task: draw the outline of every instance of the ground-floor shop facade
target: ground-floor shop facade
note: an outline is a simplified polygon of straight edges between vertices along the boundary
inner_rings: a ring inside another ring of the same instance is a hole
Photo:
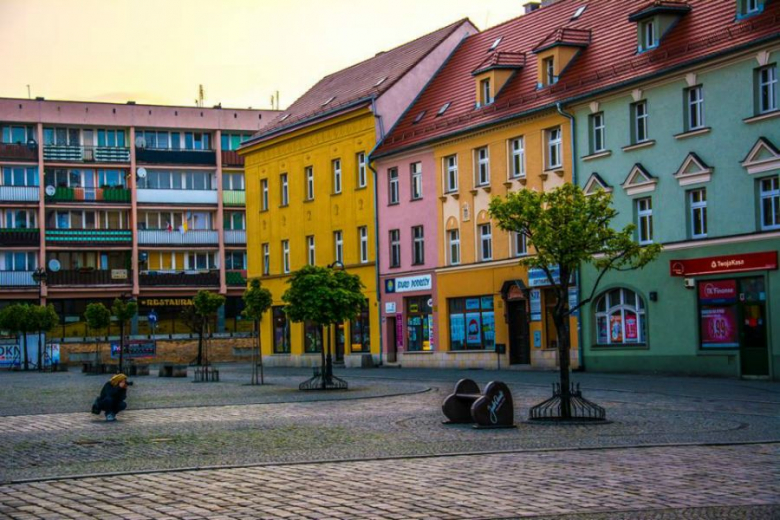
[[[780,239],[776,233],[716,240],[692,248],[690,244],[668,245],[658,259],[642,270],[608,274],[604,277],[594,301],[582,308],[582,335],[584,347],[584,366],[588,371],[656,372],[737,377],[780,378],[780,312],[774,308],[780,304],[780,275],[776,266]],[[586,268],[582,273],[582,287],[589,290],[597,274]]]

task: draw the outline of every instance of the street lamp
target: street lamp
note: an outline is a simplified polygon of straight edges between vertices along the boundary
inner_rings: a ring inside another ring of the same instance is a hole
[[[46,269],[43,267],[39,267],[33,272],[32,277],[35,283],[37,284],[39,292],[39,299],[38,304],[42,307],[42,297],[43,287],[46,283],[48,275]],[[42,332],[39,327],[38,336],[38,370],[43,371],[43,356],[44,354],[42,346]]]
[[[333,377],[333,368],[331,348],[331,327],[329,324],[328,329],[327,353],[325,363],[325,372],[323,376],[323,389],[328,385],[332,383]],[[337,260],[327,266],[328,269],[335,270],[346,270],[344,265],[341,261]]]

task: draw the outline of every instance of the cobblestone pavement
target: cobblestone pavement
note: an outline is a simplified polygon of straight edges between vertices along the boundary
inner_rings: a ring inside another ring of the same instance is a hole
[[[770,518],[780,511],[780,468],[777,463],[780,449],[776,444],[720,447],[677,447],[480,455],[373,461],[286,465],[65,480],[0,486],[0,513],[12,518],[81,518],[85,516],[134,519],[159,518],[255,518],[347,519],[370,518],[405,519],[471,519],[604,513],[594,518],[663,518]]]

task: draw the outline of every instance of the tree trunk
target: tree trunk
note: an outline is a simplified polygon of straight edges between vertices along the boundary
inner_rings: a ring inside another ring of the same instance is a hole
[[[560,378],[561,402],[561,417],[564,419],[571,419],[570,367],[570,340],[569,329],[568,296],[569,279],[570,273],[564,269],[560,269],[560,280],[558,290],[558,298],[554,310],[554,316],[553,320],[555,325],[558,337],[559,374]]]
[[[27,335],[26,333],[22,333],[22,342],[24,351],[23,352],[24,367],[24,371],[28,371],[29,369],[28,345],[27,342]]]
[[[259,366],[260,376],[260,385],[264,385],[264,370],[262,352],[260,334],[260,321],[256,319],[257,339],[257,350]]]
[[[120,337],[119,360],[119,373],[123,373],[123,365],[124,343],[124,322],[120,320]]]
[[[43,360],[44,352],[42,342],[42,332],[40,329],[38,332],[38,371],[43,371],[44,366],[44,358]]]
[[[198,352],[196,362],[197,366],[202,366],[203,337],[203,326],[202,321],[198,327]]]

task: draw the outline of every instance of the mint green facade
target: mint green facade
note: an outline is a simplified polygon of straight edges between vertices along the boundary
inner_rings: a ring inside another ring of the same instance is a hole
[[[639,84],[567,107],[575,117],[576,183],[587,189],[596,189],[600,180],[612,192],[614,207],[620,212],[614,224],[620,228],[628,224],[647,224],[647,206],[636,201],[648,198],[652,206],[652,242],[665,245],[660,258],[641,271],[610,273],[603,278],[596,294],[601,295],[615,288],[625,288],[642,298],[644,317],[637,305],[619,317],[598,322],[598,298],[581,310],[580,325],[585,369],[596,371],[662,372],[737,377],[755,375],[756,349],[747,354],[742,345],[755,341],[756,330],[763,330],[766,337],[765,376],[780,380],[780,273],[777,269],[690,276],[691,289],[684,286],[684,278],[670,275],[670,260],[693,259],[749,253],[776,253],[780,248],[780,226],[762,221],[762,193],[780,174],[780,157],[773,156],[780,145],[780,117],[776,108],[760,114],[759,69],[780,63],[780,49],[769,45]],[[702,315],[710,312],[699,300],[699,285],[716,280],[729,285],[735,279],[734,319],[728,323],[740,345],[726,343],[713,347],[702,327]],[[703,124],[699,130],[689,131],[689,89],[699,87],[703,97]],[[637,131],[632,104],[646,102],[648,144],[635,146]],[[603,114],[605,151],[594,152],[594,114]],[[596,278],[593,269],[585,269],[581,274],[583,297],[588,295]],[[772,146],[761,150],[752,166],[742,164],[761,137]],[[755,292],[741,293],[747,278],[756,279]],[[684,175],[675,177],[691,153],[695,155]],[[632,185],[624,186],[635,165],[641,165]],[[701,193],[690,192],[705,189],[706,218],[701,208]],[[608,323],[608,339],[604,341],[603,323]],[[706,221],[706,236],[702,236],[702,221]],[[612,301],[605,300],[604,313]]]

